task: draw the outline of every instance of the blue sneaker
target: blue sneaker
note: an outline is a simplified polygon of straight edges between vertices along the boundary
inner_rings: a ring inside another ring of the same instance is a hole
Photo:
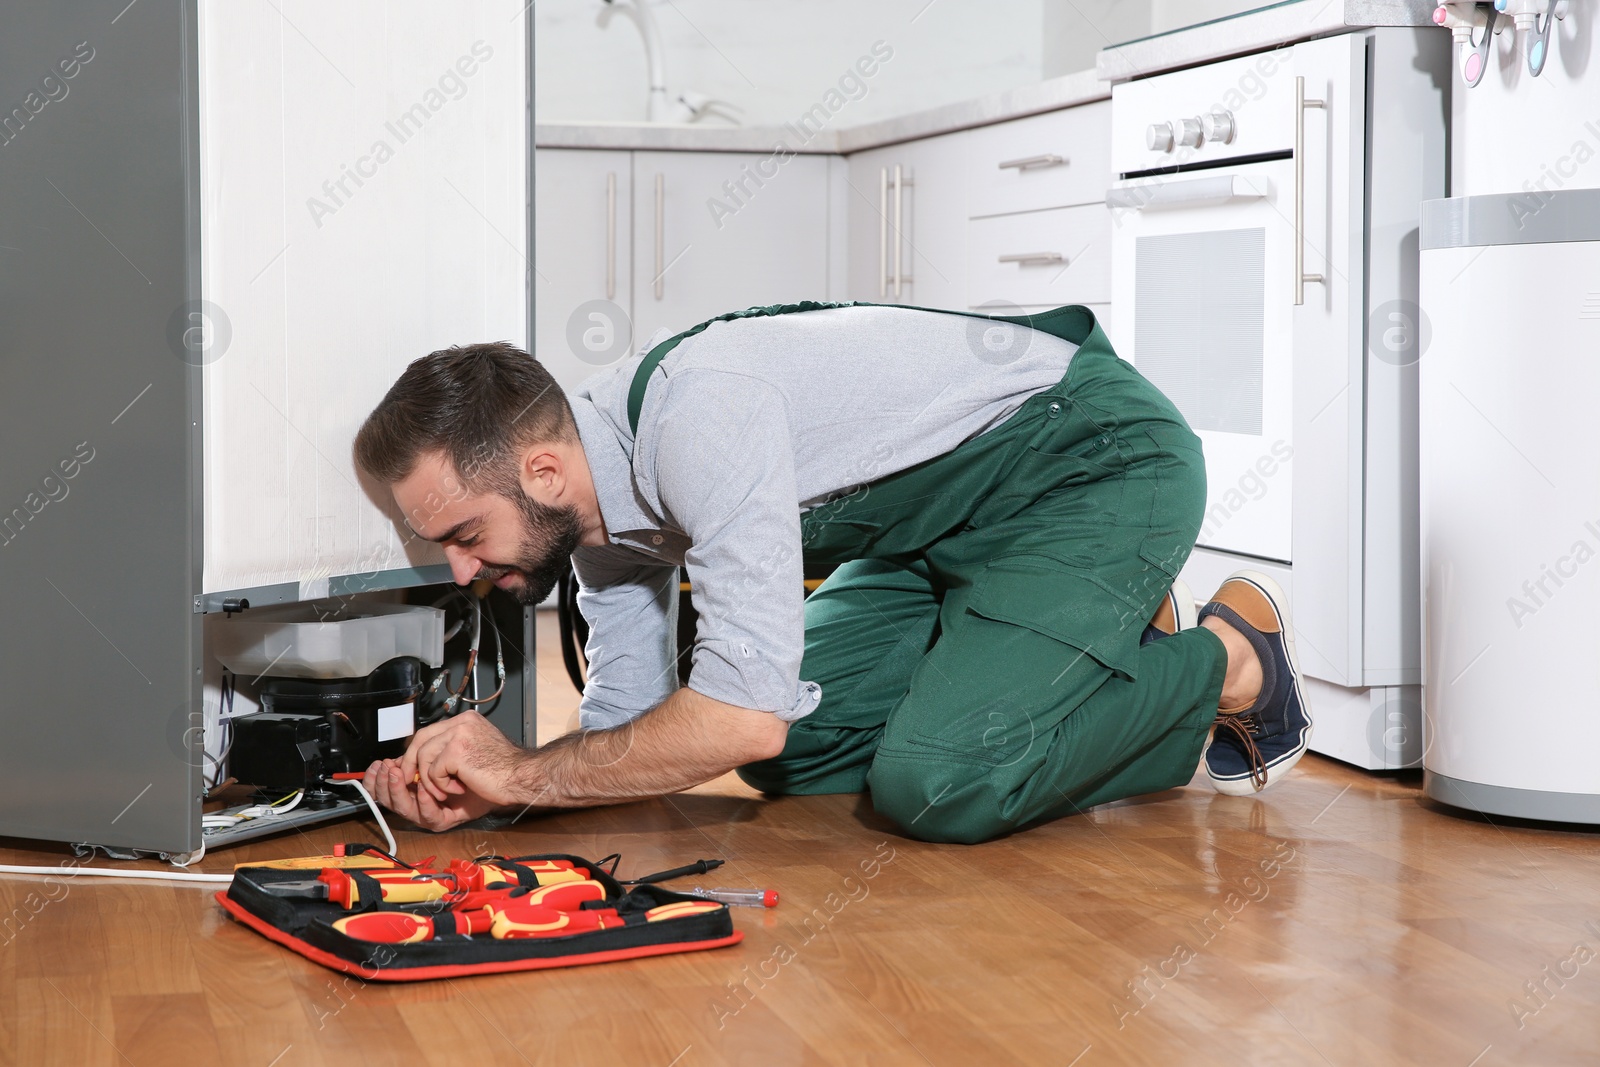
[[[1198,613],[1200,620],[1214,615],[1243,634],[1254,648],[1263,668],[1263,686],[1254,703],[1234,709],[1219,709],[1212,738],[1205,749],[1204,758],[1207,774],[1218,791],[1230,795],[1250,795],[1283,778],[1305,752],[1313,726],[1300,680],[1286,595],[1276,582],[1265,574],[1244,569],[1231,575]]]
[[[1141,646],[1184,629],[1190,629],[1197,624],[1196,606],[1190,588],[1180,579],[1174,579],[1171,587],[1142,633],[1140,641]]]

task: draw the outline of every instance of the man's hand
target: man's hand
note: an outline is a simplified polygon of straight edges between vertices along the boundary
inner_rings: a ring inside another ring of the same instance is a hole
[[[377,761],[368,770],[363,781],[378,802],[429,830],[447,830],[500,808],[583,807],[668,794],[700,784],[747,763],[780,755],[786,744],[788,724],[770,713],[736,707],[683,687],[657,707],[619,727],[576,731],[556,739],[534,752],[517,747],[474,711],[419,730],[401,760]]]
[[[369,767],[363,782],[381,805],[434,832],[452,828],[502,807],[528,802],[517,794],[517,772],[532,755],[512,743],[476,711],[468,711],[417,732],[401,760],[379,760]]]

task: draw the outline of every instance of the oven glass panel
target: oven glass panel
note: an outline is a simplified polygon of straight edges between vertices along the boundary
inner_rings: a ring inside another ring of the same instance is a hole
[[[1263,400],[1265,230],[1252,228],[1137,237],[1135,262],[1136,290],[1135,340],[1138,370],[1169,397],[1195,430],[1261,436]]]

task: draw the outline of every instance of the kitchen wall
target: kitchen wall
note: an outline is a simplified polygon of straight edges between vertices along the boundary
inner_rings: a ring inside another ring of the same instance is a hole
[[[1490,61],[1479,85],[1468,90],[1461,81],[1457,62],[1453,97],[1452,196],[1523,193],[1535,196],[1548,191],[1600,187],[1600,93],[1596,87],[1597,66],[1600,62],[1600,9],[1591,4],[1572,4],[1572,14],[1553,28],[1549,57],[1540,77],[1530,77],[1526,59],[1528,42],[1524,34],[1500,33],[1493,42]]]
[[[876,40],[887,42],[894,54],[840,119],[843,126],[872,121],[991,93],[1094,67],[1095,52],[1106,46],[1261,5],[1247,0],[851,0],[654,0],[652,6],[664,41],[669,89],[691,88],[740,106],[743,125],[780,124],[811,108]],[[536,114],[538,122],[644,121],[647,69],[640,35],[628,19],[616,16],[605,30],[596,25],[604,0],[540,0],[534,5]]]
[[[668,0],[651,4],[664,41],[669,89],[691,88],[741,106],[743,125],[782,124],[814,106],[876,41],[883,40],[894,53],[867,82],[867,91],[838,117],[842,126],[894,116],[1036,81],[1041,77],[1043,0],[811,0]],[[626,17],[614,17],[606,30],[596,26],[603,0],[539,0],[534,6],[537,121],[644,121],[647,84],[644,51],[639,33]]]

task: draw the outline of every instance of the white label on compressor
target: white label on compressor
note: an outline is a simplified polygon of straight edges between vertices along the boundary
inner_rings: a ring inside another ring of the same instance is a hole
[[[378,708],[377,737],[379,743],[411,735],[415,732],[414,704],[404,704],[397,706]]]

